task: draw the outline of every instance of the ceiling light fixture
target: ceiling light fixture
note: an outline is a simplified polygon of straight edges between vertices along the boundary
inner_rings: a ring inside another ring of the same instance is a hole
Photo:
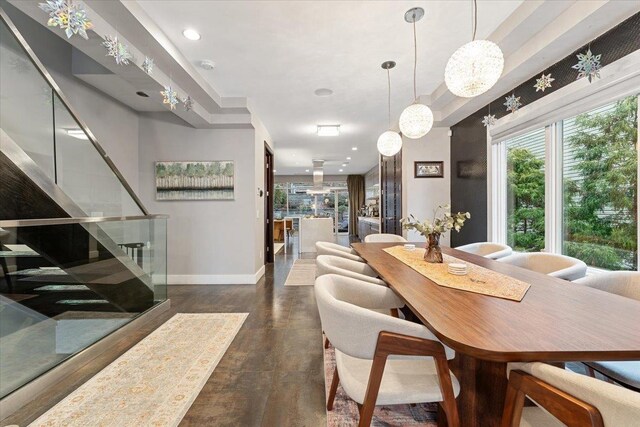
[[[89,140],[89,139],[85,132],[81,129],[69,129],[65,131],[67,132],[67,134],[72,137],[81,140]]]
[[[339,169],[339,172],[343,172],[343,169]]]
[[[309,169],[305,169],[305,172],[310,172],[310,170]]]
[[[214,69],[215,67],[215,62],[210,60],[205,60],[207,59],[200,61],[200,67],[204,69],[205,70],[210,71]]]
[[[333,92],[331,89],[327,88],[318,88],[320,89],[316,89],[314,92],[315,95],[321,97],[325,97],[329,96],[333,94]]]
[[[201,35],[194,29],[188,28],[182,31],[183,36],[189,40],[194,41],[201,40]]]
[[[346,160],[351,160],[351,157],[346,157]]]
[[[414,46],[414,66],[413,71],[414,103],[406,108],[401,114],[399,120],[399,125],[401,133],[411,139],[417,139],[422,137],[428,133],[432,128],[434,119],[431,109],[426,105],[419,103],[417,93],[416,83],[417,63],[417,47],[416,24],[424,15],[424,9],[419,7],[410,9],[406,12],[404,17],[406,22],[413,24]]]
[[[339,136],[340,132],[340,125],[317,125],[317,135],[320,136]]]
[[[347,163],[343,163],[342,166],[342,167],[346,167],[347,165]]]
[[[353,148],[352,146],[352,151],[357,151],[358,149],[357,145],[356,147],[355,145]]]
[[[390,73],[390,69],[394,68],[396,64],[394,61],[386,61],[380,66],[387,71],[388,83],[388,130],[382,133],[377,140],[377,148],[380,154],[384,156],[393,156],[401,150],[402,146],[402,137],[396,132],[391,130],[391,92]]]
[[[477,96],[487,91],[496,84],[502,73],[504,65],[504,58],[501,49],[493,42],[486,40],[475,40],[477,25],[477,1],[473,0],[473,8],[472,41],[458,48],[449,59],[445,69],[445,82],[449,90],[454,94],[461,97],[469,98]]]

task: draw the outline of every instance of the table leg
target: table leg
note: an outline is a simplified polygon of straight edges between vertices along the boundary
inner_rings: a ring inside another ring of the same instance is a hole
[[[457,352],[455,360],[450,361],[450,368],[459,380],[461,387],[460,393],[457,399],[457,403],[462,427],[491,427],[500,425],[507,387],[506,363],[493,362],[477,359]]]

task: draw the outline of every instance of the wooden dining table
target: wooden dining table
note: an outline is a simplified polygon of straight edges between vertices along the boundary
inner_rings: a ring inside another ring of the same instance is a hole
[[[388,284],[427,328],[433,332],[442,342],[456,351],[456,356],[449,365],[461,384],[461,390],[457,400],[462,425],[478,427],[498,426],[502,415],[507,385],[507,362],[551,362],[625,360],[640,360],[640,302],[500,262],[446,247],[441,248],[443,253],[526,282],[531,286],[520,302],[440,286],[383,250],[399,243],[353,243],[352,247]]]

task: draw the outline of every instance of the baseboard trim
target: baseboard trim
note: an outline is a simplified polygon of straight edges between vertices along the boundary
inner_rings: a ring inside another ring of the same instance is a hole
[[[249,285],[255,285],[262,277],[265,273],[265,266],[263,265],[255,274],[231,274],[209,275],[167,275],[167,283],[170,285]]]
[[[52,386],[70,374],[80,369],[87,363],[111,347],[126,334],[138,328],[169,310],[171,305],[170,300],[166,300],[153,307],[126,324],[85,349],[67,359],[58,365],[0,400],[0,422],[8,417],[38,396],[44,393]]]

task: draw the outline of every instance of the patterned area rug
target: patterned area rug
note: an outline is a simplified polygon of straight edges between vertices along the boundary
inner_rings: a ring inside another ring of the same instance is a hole
[[[296,259],[288,275],[284,285],[287,286],[313,286],[316,278],[316,259]]]
[[[403,427],[410,426],[437,427],[436,419],[437,403],[431,403],[412,405],[398,405],[376,406],[371,424],[372,427]],[[351,427],[356,426],[359,418],[357,404],[347,396],[340,385],[335,396],[333,411],[327,411],[327,427]],[[335,366],[335,354],[333,346],[329,346],[329,348],[324,350],[324,366],[326,395],[328,396]]]
[[[247,313],[198,313],[194,314],[177,314],[35,421],[29,426],[119,426],[177,426],[216,367],[247,317]]]

